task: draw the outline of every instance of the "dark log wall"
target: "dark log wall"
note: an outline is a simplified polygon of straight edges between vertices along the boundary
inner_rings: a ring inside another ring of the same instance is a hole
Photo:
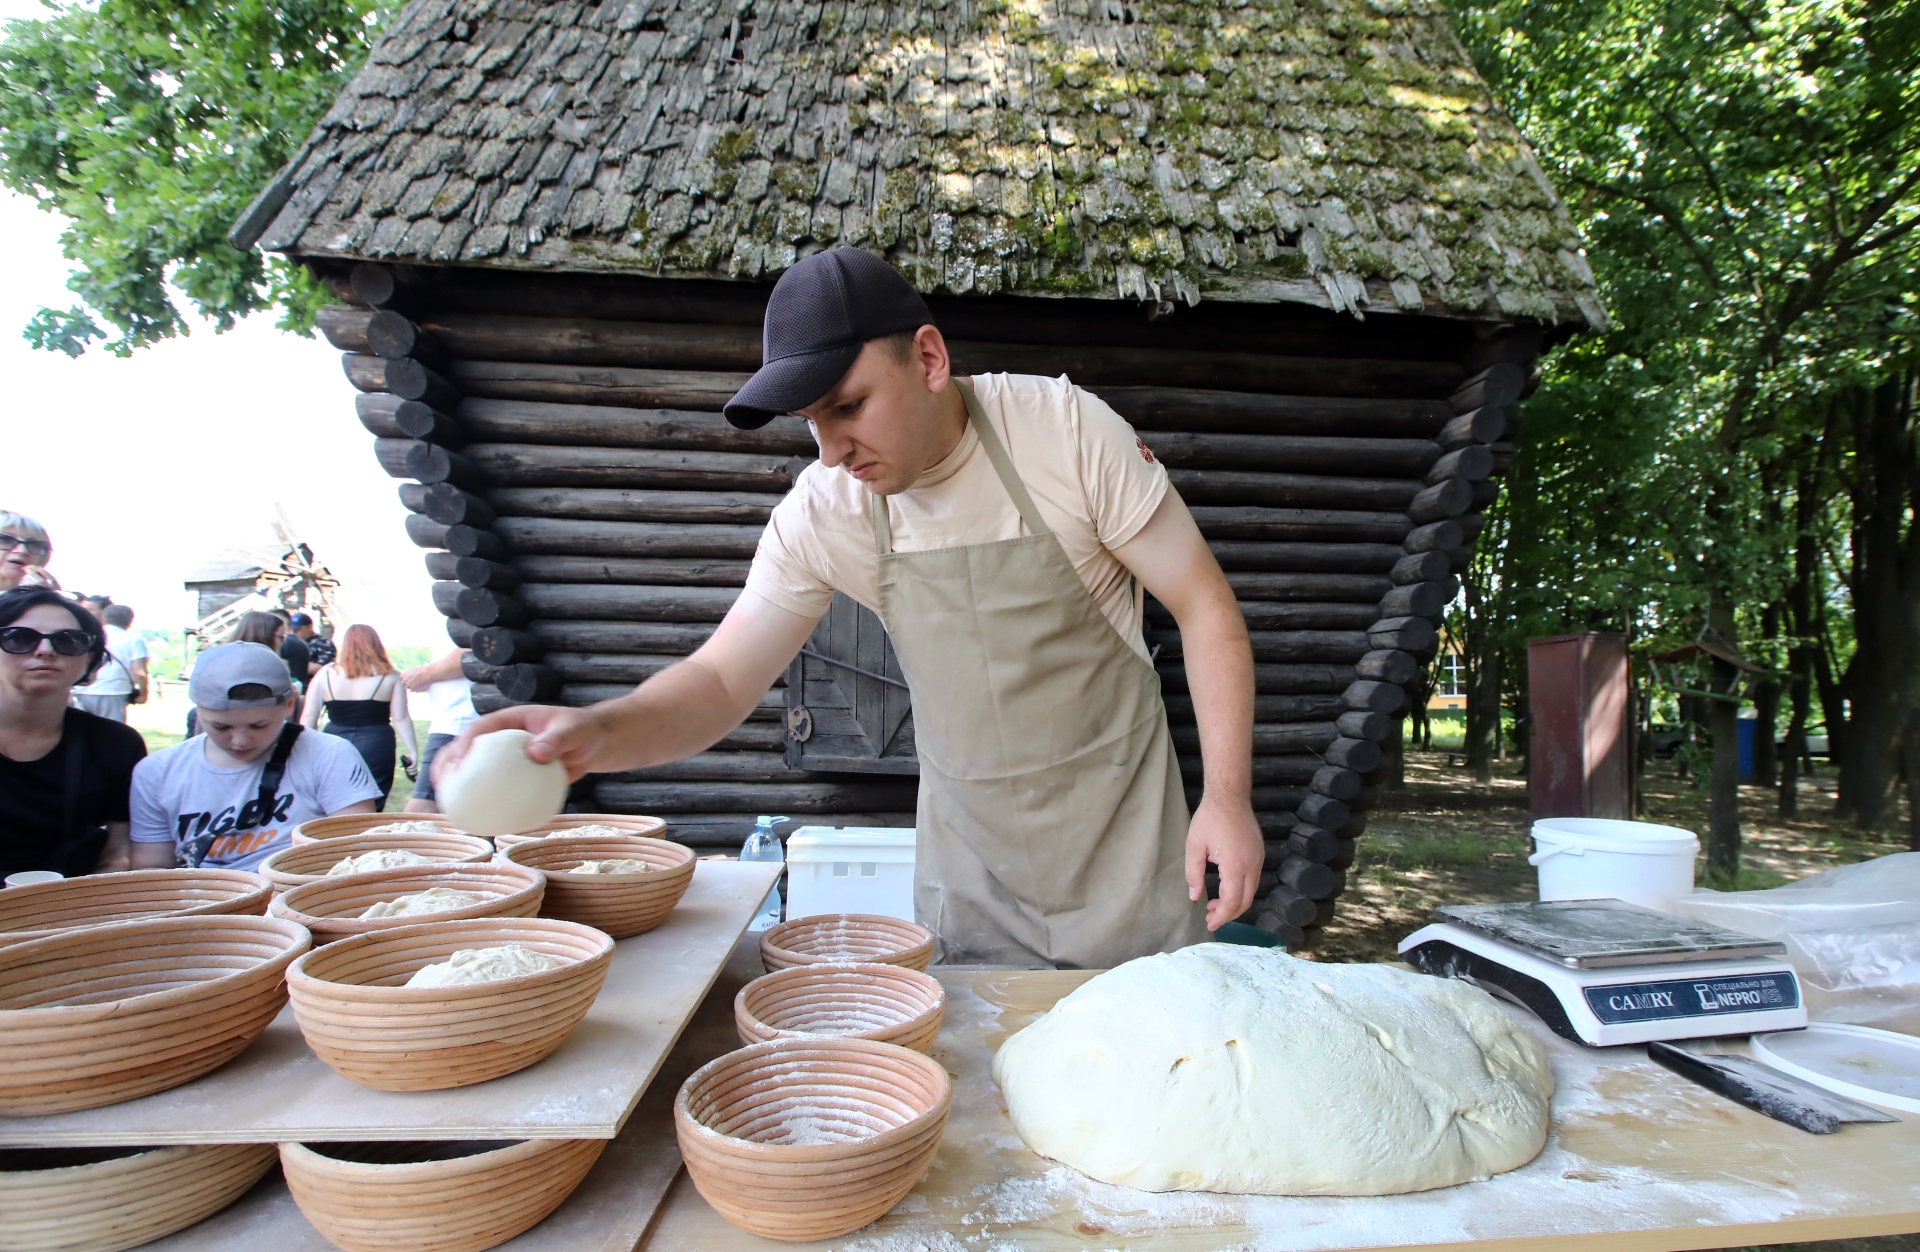
[[[1268,841],[1261,900],[1247,918],[1308,947],[1331,916],[1412,676],[1437,645],[1436,629],[1478,529],[1542,335],[1539,328],[1387,316],[1362,322],[1305,308],[1206,304],[1154,322],[1140,307],[1101,302],[988,299],[935,302],[960,370],[1066,373],[1114,405],[1165,464],[1240,597],[1258,666],[1253,799]],[[341,349],[381,466],[397,478],[453,639],[474,649],[469,670],[482,711],[529,700],[584,705],[619,694],[699,646],[741,588],[761,526],[815,449],[798,420],[740,432],[717,411],[757,364],[764,288],[703,282],[356,268],[324,276],[352,305],[328,309],[321,328]],[[573,807],[664,815],[675,837],[698,847],[737,846],[760,812],[851,824],[912,824],[914,778],[797,772],[783,763],[782,691],[773,690],[751,719],[710,751],[673,766],[583,780]],[[1150,604],[1147,623],[1192,801],[1199,799],[1202,770],[1177,629],[1165,610]]]

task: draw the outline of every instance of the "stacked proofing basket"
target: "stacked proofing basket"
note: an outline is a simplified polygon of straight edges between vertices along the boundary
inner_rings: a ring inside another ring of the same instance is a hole
[[[703,1197],[730,1222],[757,1235],[788,1241],[824,1240],[849,1233],[889,1212],[918,1183],[933,1159],[948,1115],[952,1091],[946,1070],[924,1054],[938,1030],[944,996],[939,984],[922,972],[931,951],[931,932],[897,919],[831,915],[792,920],[768,931],[761,944],[767,975],[743,988],[734,1005],[743,1047],[708,1064],[686,1080],[675,1102],[675,1126],[687,1172]]]

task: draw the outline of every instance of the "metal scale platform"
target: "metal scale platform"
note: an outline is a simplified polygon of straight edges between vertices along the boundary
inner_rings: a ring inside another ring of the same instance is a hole
[[[1559,1035],[1594,1047],[1801,1029],[1809,1020],[1783,944],[1672,916],[1613,899],[1446,906],[1435,910],[1436,921],[1399,944],[1400,956],[1423,973],[1466,980],[1531,1010]]]

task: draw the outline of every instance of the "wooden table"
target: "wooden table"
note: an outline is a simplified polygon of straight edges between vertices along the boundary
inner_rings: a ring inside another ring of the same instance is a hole
[[[1586,1049],[1560,1039],[1514,1009],[1548,1044],[1558,1082],[1550,1143],[1532,1164],[1483,1182],[1412,1195],[1374,1198],[1256,1197],[1179,1193],[1158,1196],[1095,1182],[1027,1151],[1012,1128],[987,1067],[1000,1042],[1092,974],[1044,971],[945,972],[934,970],[948,989],[946,1020],[933,1054],[955,1077],[954,1110],[933,1167],[909,1198],[876,1225],[829,1244],[792,1245],[756,1238],[724,1222],[681,1175],[643,1244],[648,1252],[742,1252],[811,1246],[858,1252],[964,1252],[969,1249],[1039,1252],[1119,1248],[1172,1252],[1249,1249],[1259,1252],[1378,1248],[1497,1248],[1505,1252],[1657,1252],[1920,1231],[1920,1119],[1907,1114],[1899,1124],[1849,1125],[1832,1136],[1813,1136],[1750,1112],[1654,1066],[1638,1049]],[[675,1059],[685,1069],[689,1051],[716,1046],[712,1036],[690,1031]]]
[[[618,942],[604,987],[585,1018],[554,1053],[531,1067],[493,1081],[445,1091],[392,1093],[364,1089],[336,1075],[308,1048],[288,1007],[239,1058],[200,1079],[169,1091],[96,1109],[37,1117],[0,1117],[0,1146],[37,1145],[111,1146],[316,1141],[614,1138],[653,1080],[782,867],[771,863],[701,860],[680,903],[658,929]]]

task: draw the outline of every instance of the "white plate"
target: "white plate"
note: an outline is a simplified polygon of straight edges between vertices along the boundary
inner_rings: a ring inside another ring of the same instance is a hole
[[[1920,1037],[1858,1026],[1815,1022],[1804,1030],[1754,1035],[1749,1042],[1755,1056],[1763,1062],[1830,1091],[1887,1108],[1920,1114]]]

